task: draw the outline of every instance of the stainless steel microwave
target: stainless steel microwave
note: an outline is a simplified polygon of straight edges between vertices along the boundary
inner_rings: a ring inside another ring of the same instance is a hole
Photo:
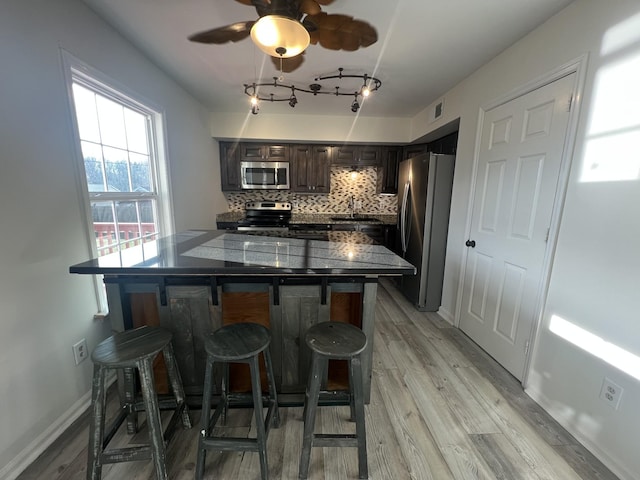
[[[242,161],[240,165],[241,167],[241,185],[243,189],[290,189],[290,181],[289,162],[258,162]]]

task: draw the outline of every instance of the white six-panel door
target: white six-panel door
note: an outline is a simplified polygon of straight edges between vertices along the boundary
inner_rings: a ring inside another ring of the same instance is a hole
[[[543,264],[569,117],[571,99],[575,81],[574,73],[486,112],[483,123],[471,223],[460,316],[460,328],[515,376],[522,379],[532,327],[537,315],[536,303],[538,299]]]

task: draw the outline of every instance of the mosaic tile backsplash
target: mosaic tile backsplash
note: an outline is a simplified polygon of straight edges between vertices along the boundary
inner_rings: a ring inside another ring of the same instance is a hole
[[[375,167],[359,168],[356,180],[351,178],[351,169],[347,167],[332,167],[330,176],[331,188],[330,194],[299,194],[289,191],[256,191],[225,193],[229,211],[244,211],[245,203],[251,201],[283,201],[292,202],[294,213],[320,213],[339,214],[348,212],[348,201],[353,195],[357,204],[356,213],[365,214],[384,214],[395,215],[397,211],[397,195],[376,195],[376,187],[377,173]]]

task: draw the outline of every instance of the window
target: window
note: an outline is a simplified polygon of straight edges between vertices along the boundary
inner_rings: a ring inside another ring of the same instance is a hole
[[[124,98],[108,95],[95,85],[74,76],[72,89],[79,136],[80,141],[97,253],[100,256],[116,252],[157,238],[159,232],[158,217],[158,198],[155,175],[155,159],[153,143],[152,113],[133,105]]]
[[[89,239],[93,257],[121,253],[127,249],[172,233],[171,209],[167,168],[162,140],[163,120],[160,113],[120,87],[114,88],[114,82],[105,79],[103,75],[64,52],[63,57],[67,66],[69,93],[76,130],[82,193],[85,200]],[[106,311],[104,288],[98,288],[99,310]]]

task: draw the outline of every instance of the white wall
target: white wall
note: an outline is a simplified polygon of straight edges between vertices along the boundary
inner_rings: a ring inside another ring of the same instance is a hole
[[[258,115],[253,115],[248,112],[244,115],[232,114],[212,114],[212,123],[211,133],[214,138],[221,139],[235,139],[240,138],[250,140],[262,139],[317,142],[391,143],[411,143],[411,118],[377,117],[339,116],[287,115],[271,114],[261,111]]]
[[[131,90],[139,93],[164,110],[172,181],[176,229],[215,226],[215,212],[226,211],[227,205],[219,190],[219,169],[217,143],[211,139],[208,113],[191,97],[95,15],[80,0],[3,0],[0,6],[0,234],[0,402],[2,408],[2,427],[0,431],[0,478],[11,478],[48,438],[73,418],[73,406],[87,405],[90,386],[91,361],[75,366],[71,346],[82,337],[87,337],[90,351],[108,332],[106,325],[92,319],[97,307],[90,278],[68,274],[68,266],[87,259],[89,255],[79,202],[74,162],[74,153],[60,48],[64,49]]]
[[[640,479],[640,414],[637,407],[640,403],[640,256],[638,249],[640,234],[640,29],[640,4],[634,0],[578,0],[444,95],[445,116],[435,124],[428,124],[430,109],[426,109],[413,120],[413,135],[417,137],[457,117],[461,119],[442,309],[453,320],[455,313],[460,269],[463,256],[479,108],[587,52],[589,58],[576,141],[548,294],[526,391],[623,479]],[[605,375],[625,390],[617,412],[598,398]],[[568,332],[565,338],[557,334],[558,325]]]

